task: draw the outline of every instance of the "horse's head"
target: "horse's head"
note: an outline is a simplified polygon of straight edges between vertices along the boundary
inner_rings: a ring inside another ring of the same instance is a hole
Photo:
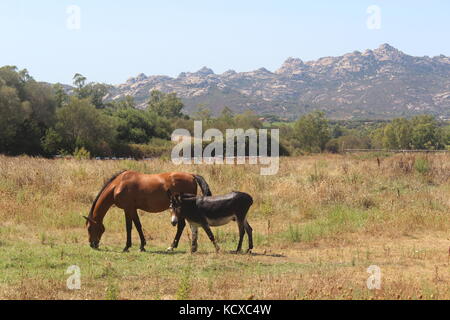
[[[87,222],[86,224],[89,236],[89,243],[92,249],[98,249],[100,241],[102,236],[105,231],[105,227],[104,227],[103,223],[95,221],[95,220],[89,217],[83,217],[85,218]]]
[[[184,212],[186,203],[196,199],[196,195],[192,194],[175,194],[177,195],[172,194],[170,190],[168,190],[167,193],[170,201],[170,205],[169,207],[171,210],[171,222],[173,226],[177,226],[178,220],[186,218]]]

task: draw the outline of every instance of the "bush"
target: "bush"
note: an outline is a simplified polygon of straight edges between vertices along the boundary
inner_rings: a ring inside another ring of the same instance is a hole
[[[137,159],[148,158],[158,158],[164,156],[170,157],[171,152],[174,145],[169,141],[157,138],[153,138],[148,144],[134,144],[130,145],[130,153],[133,157]]]
[[[79,148],[76,148],[74,153],[73,155],[77,160],[90,159],[91,157],[91,156],[90,152],[83,147]]]
[[[430,169],[430,166],[428,160],[425,158],[417,158],[415,162],[414,167],[417,172],[424,175],[428,173]]]
[[[330,142],[329,140],[325,146],[325,150],[328,152],[333,153],[338,153],[340,150],[339,142],[338,139],[331,139]]]

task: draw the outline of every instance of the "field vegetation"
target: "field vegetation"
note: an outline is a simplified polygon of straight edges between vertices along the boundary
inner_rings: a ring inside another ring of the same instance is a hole
[[[399,154],[395,155],[371,154],[322,155],[281,158],[279,174],[272,176],[260,176],[258,166],[221,165],[175,166],[167,160],[136,161],[132,160],[106,161],[67,159],[49,160],[40,158],[0,156],[0,298],[23,299],[450,299],[450,196],[450,156],[446,154]],[[148,244],[146,253],[139,253],[137,232],[133,231],[134,246],[129,254],[121,253],[125,240],[125,221],[123,211],[112,208],[105,219],[106,232],[102,240],[100,252],[88,247],[87,234],[82,216],[87,214],[94,198],[105,180],[122,168],[148,173],[183,171],[198,173],[205,177],[215,194],[238,190],[248,192],[254,197],[255,202],[249,213],[249,220],[254,230],[255,249],[252,255],[230,253],[237,243],[237,226],[232,224],[214,230],[223,252],[217,254],[204,233],[200,232],[199,253],[189,254],[189,233],[187,228],[178,249],[172,253],[164,252],[175,234],[168,211],[158,214],[140,213]],[[77,265],[81,272],[81,290],[69,290],[66,285],[68,266]],[[370,275],[366,269],[374,264],[381,268],[381,290],[369,290],[366,283]]]

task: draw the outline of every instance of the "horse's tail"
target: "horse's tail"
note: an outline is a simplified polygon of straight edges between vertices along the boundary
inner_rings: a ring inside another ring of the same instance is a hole
[[[212,196],[212,193],[208,184],[204,178],[202,176],[198,175],[193,175],[197,183],[200,187],[204,196]]]
[[[88,217],[91,218],[93,217],[93,212],[98,200],[100,196],[109,184],[121,174],[127,170],[123,170],[115,174],[110,178],[106,181],[94,200],[89,213]],[[86,224],[87,226],[88,221],[87,219]]]

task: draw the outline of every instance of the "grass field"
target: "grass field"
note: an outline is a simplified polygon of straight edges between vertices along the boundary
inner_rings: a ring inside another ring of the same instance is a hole
[[[450,155],[398,155],[380,158],[366,154],[362,155],[320,155],[281,159],[279,174],[272,176],[260,176],[258,166],[175,166],[164,160],[142,161],[46,160],[26,157],[12,158],[0,156],[0,298],[5,299],[450,299]],[[199,232],[199,253],[189,254],[189,232],[186,228],[179,249],[172,253],[164,252],[175,234],[168,211],[157,214],[141,213],[141,220],[148,240],[147,253],[140,253],[137,232],[133,230],[134,245],[130,253],[120,253],[125,243],[125,225],[123,212],[116,208],[111,209],[105,220],[106,231],[102,239],[100,252],[90,249],[82,215],[86,215],[94,198],[105,180],[122,168],[148,173],[186,171],[204,175],[215,194],[238,190],[250,193],[256,200],[248,215],[254,231],[255,249],[252,255],[230,253],[237,245],[237,226],[233,224],[213,230],[223,251],[217,255],[203,231]],[[66,268],[75,264],[81,269],[81,290],[68,290]],[[369,290],[366,284],[369,274],[366,269],[373,264],[381,267],[381,290]]]

